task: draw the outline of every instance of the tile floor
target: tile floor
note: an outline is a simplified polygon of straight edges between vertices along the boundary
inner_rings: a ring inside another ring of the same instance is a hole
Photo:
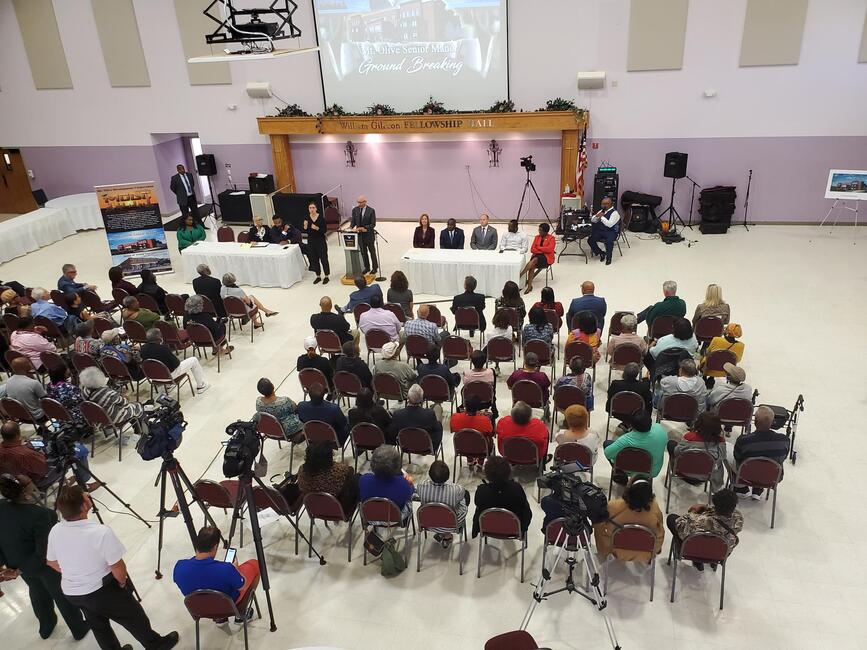
[[[867,346],[857,333],[867,316],[867,272],[863,263],[863,238],[855,246],[851,227],[823,233],[812,227],[757,227],[716,237],[687,232],[697,243],[670,245],[631,236],[631,247],[609,267],[572,257],[558,264],[553,285],[558,299],[568,304],[583,279],[592,279],[612,310],[642,308],[658,299],[662,280],[676,279],[691,314],[709,282],[721,283],[735,321],[743,324],[746,350],[743,364],[762,401],[790,406],[801,392],[807,401],[798,436],[798,465],[788,467],[780,493],[775,531],[769,530],[770,504],[752,501],[741,504],[746,526],[728,568],[725,610],[717,610],[719,574],[682,567],[675,604],[667,602],[672,570],[664,564],[669,542],[657,561],[655,602],[648,602],[648,574],[633,567],[613,566],[608,607],[623,648],[867,648],[867,639],[855,623],[867,604],[867,571],[856,550],[867,529],[860,512],[846,506],[847,469],[863,466],[867,454],[848,429],[865,414],[864,380],[856,368]],[[541,512],[537,509],[530,529],[526,582],[521,585],[516,544],[493,544],[485,550],[482,579],[473,576],[479,545],[471,541],[466,550],[467,572],[459,577],[455,547],[446,555],[429,544],[421,574],[412,568],[391,581],[380,577],[377,565],[364,567],[357,541],[352,564],[346,562],[346,528],[316,528],[316,544],[329,560],[326,567],[293,552],[294,536],[284,520],[266,526],[263,531],[278,630],[271,634],[265,619],[251,624],[251,648],[326,646],[356,650],[364,648],[479,649],[490,636],[518,627],[528,603],[541,561]],[[318,299],[326,293],[343,303],[350,289],[335,282],[326,287],[312,285],[312,276],[290,289],[252,289],[266,305],[281,312],[252,343],[238,336],[235,357],[218,376],[213,362],[205,366],[213,388],[198,398],[183,397],[183,410],[190,424],[177,456],[190,478],[221,478],[220,457],[226,424],[252,414],[257,378],[268,375],[285,395],[301,398],[294,367]],[[98,493],[106,518],[129,549],[125,559],[158,631],[180,630],[183,648],[194,647],[193,624],[169,575],[174,560],[192,553],[180,519],[168,519],[163,559],[164,580],[154,581],[157,533],[129,517],[108,512],[119,508],[107,494]],[[64,262],[76,262],[81,280],[97,283],[107,296],[109,256],[102,231],[84,232],[0,266],[0,277],[52,288]],[[554,648],[606,648],[608,643],[603,622],[593,608],[580,598],[560,595],[538,607],[529,629],[543,646]],[[112,447],[102,445],[93,463],[93,469],[149,520],[157,513],[159,495],[153,484],[159,464],[143,462],[129,446],[120,464]],[[4,584],[0,603],[0,629],[7,647],[70,647],[71,637],[61,622],[48,642],[40,643],[22,581]],[[383,223],[381,228],[393,245],[383,250],[385,270],[396,269],[414,223]],[[242,637],[205,622],[202,626],[204,648],[242,648]],[[697,489],[680,486],[673,491],[672,510],[683,510],[698,499]],[[288,466],[288,451],[269,444],[270,473]],[[178,273],[159,278],[168,291],[190,291]],[[608,370],[600,365],[595,388],[599,404]],[[603,457],[596,466],[597,482],[607,483],[609,471]],[[596,410],[590,425],[600,432],[604,426],[603,410]],[[342,268],[341,252],[332,244],[332,266]],[[253,557],[248,534],[239,558]],[[479,480],[463,474],[460,481],[472,490]],[[75,647],[96,648],[91,636]],[[664,495],[661,476],[654,482],[658,495]],[[507,392],[501,390],[501,412],[507,408]],[[450,440],[446,435],[446,459],[452,461]],[[413,473],[423,475],[425,462]]]

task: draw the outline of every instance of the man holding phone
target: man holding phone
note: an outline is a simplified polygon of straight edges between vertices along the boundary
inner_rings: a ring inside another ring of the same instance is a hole
[[[226,561],[219,561],[216,557],[221,540],[220,531],[214,527],[207,526],[200,529],[197,535],[194,546],[196,553],[193,558],[180,560],[176,563],[173,573],[173,579],[184,596],[201,589],[209,589],[225,593],[237,603],[244,599],[249,589],[256,587],[259,581],[260,571],[258,562],[255,558],[238,565],[235,555],[235,549],[228,549]],[[245,613],[248,619],[252,617],[252,607]],[[217,624],[227,622],[216,620]]]

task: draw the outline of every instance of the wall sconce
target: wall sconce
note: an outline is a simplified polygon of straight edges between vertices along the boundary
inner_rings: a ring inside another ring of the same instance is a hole
[[[499,157],[502,151],[500,146],[495,139],[492,139],[489,144],[487,148],[487,152],[489,156],[489,167],[499,167]]]
[[[356,157],[358,149],[354,143],[350,140],[348,140],[344,148],[344,152],[346,157],[346,167],[356,167]]]

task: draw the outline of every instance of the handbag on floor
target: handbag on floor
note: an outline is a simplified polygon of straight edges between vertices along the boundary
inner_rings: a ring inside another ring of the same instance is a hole
[[[407,567],[405,556],[397,551],[397,543],[394,538],[390,538],[385,543],[382,549],[381,556],[381,575],[385,577],[393,577],[398,575],[404,571]]]
[[[378,558],[382,555],[383,549],[385,545],[385,541],[378,535],[373,527],[365,534],[364,541],[365,550],[374,557]]]

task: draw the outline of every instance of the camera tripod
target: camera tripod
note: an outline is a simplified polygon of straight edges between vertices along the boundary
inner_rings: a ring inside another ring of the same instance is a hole
[[[523,189],[518,211],[517,212],[516,219],[520,224],[521,220],[521,214],[526,197],[528,189],[532,189],[533,193],[537,200],[549,225],[554,229],[554,224],[549,216],[545,207],[536,189],[530,176],[530,171],[529,167],[525,167],[527,177]],[[528,213],[529,211],[529,201],[528,203]]]
[[[229,535],[225,542],[225,547],[229,548],[238,522],[242,517],[242,512],[245,504],[249,515],[250,524],[260,571],[261,583],[265,592],[270,620],[270,631],[276,631],[277,627],[275,622],[270,594],[270,585],[257,512],[257,505],[254,493],[253,480],[262,490],[265,498],[273,509],[285,517],[296,531],[296,535],[308,543],[314,554],[318,557],[320,565],[326,565],[326,560],[315,549],[297,525],[287,513],[282,513],[278,503],[274,502],[268,493],[269,489],[260,478],[252,474],[252,470],[249,470],[238,477],[238,489],[233,511]]]
[[[197,534],[190,511],[190,503],[196,503],[202,511],[206,521],[209,525],[219,530],[205,505],[198,497],[192,484],[172,452],[164,454],[160,472],[153,486],[160,484],[160,508],[158,514],[159,524],[157,564],[154,577],[159,580],[163,577],[160,568],[163,543],[164,522],[167,517],[176,517],[178,512],[166,509],[166,480],[168,476],[174,489],[179,510],[186,525],[187,530],[194,547]],[[184,494],[185,490],[189,491],[193,501],[188,502]]]
[[[564,592],[571,594],[578,594],[593,604],[602,615],[613,650],[621,650],[611,619],[605,611],[608,603],[601,589],[598,571],[588,542],[591,528],[582,517],[566,516],[555,543],[557,550],[550,570],[543,564],[541,577],[533,593],[531,602],[519,628],[525,631],[529,624],[537,604],[551,596]],[[568,567],[568,574],[564,587],[546,592],[545,587],[555,571],[565,551],[565,563]],[[575,585],[574,572],[579,559],[576,557],[579,546],[583,554],[587,585],[584,589]],[[567,547],[574,536],[578,541],[578,547]]]

